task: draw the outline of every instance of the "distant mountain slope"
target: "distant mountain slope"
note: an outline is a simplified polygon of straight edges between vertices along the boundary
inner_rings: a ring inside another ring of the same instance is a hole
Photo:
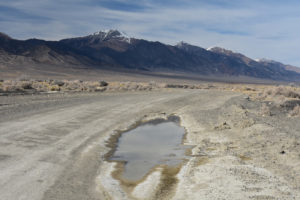
[[[300,68],[298,67],[293,66],[289,65],[285,65],[285,69],[290,71],[294,71],[295,72],[300,73]]]
[[[264,65],[268,65],[277,66],[284,68],[287,70],[292,71],[299,73],[300,73],[300,68],[298,67],[293,66],[289,65],[286,65],[279,62],[273,60],[263,59],[258,59],[260,60],[256,60],[260,63]]]
[[[245,76],[257,78],[277,80],[300,80],[300,74],[294,70],[290,70],[289,66],[276,62],[256,61],[241,54],[217,47],[208,50],[182,42],[174,46],[168,45],[158,42],[153,42],[140,39],[131,38],[119,31],[115,30],[110,30],[106,31],[100,31],[91,35],[81,37],[64,39],[59,41],[47,41],[35,39],[24,40],[16,40],[11,38],[5,34],[0,33],[0,64],[3,66],[9,66],[11,70],[16,66],[24,66],[24,71],[26,71],[26,66],[33,64],[46,64],[49,66],[54,65],[69,68],[81,66],[86,66],[90,68],[107,69],[124,69],[154,72],[176,72],[192,74],[228,76]]]

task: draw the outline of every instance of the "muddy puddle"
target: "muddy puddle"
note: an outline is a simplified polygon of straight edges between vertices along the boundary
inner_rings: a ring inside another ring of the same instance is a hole
[[[140,180],[156,166],[160,165],[177,166],[187,157],[185,153],[189,147],[182,145],[182,142],[185,132],[184,128],[179,125],[179,118],[174,117],[167,120],[159,119],[150,121],[139,126],[122,134],[118,141],[117,147],[114,153],[109,159],[113,161],[121,161],[125,163],[121,176],[122,179],[129,181],[135,182]]]

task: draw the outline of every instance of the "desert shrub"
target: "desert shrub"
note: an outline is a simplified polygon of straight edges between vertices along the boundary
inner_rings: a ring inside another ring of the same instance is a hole
[[[147,83],[143,82],[110,82],[110,83],[103,81],[90,81],[72,80],[74,81],[65,80],[61,81],[48,79],[49,80],[34,80],[28,81],[6,80],[0,83],[0,88],[3,91],[8,91],[12,92],[17,91],[25,91],[29,89],[33,89],[38,92],[57,91],[78,91],[76,92],[83,91],[93,92],[112,91],[148,91],[159,88],[165,88],[166,84],[151,82]]]
[[[52,81],[53,86],[54,85],[58,85],[60,87],[64,85],[66,83],[63,81],[53,80],[55,81]]]
[[[3,91],[8,92],[20,92],[24,90],[20,87],[15,85],[6,85],[3,87]]]
[[[164,88],[164,85],[162,84],[154,84],[152,81],[152,83],[134,82],[111,82],[107,87],[107,89],[105,90],[112,91],[148,91],[152,90],[156,88]]]
[[[5,80],[1,85],[3,91],[6,92],[11,92],[18,91],[18,92],[23,90],[23,88],[21,88],[17,81],[7,80]]]
[[[100,87],[104,87],[108,86],[108,83],[104,81],[99,81],[100,85]]]
[[[29,89],[33,89],[32,84],[31,82],[22,82],[21,84],[21,88],[26,89],[24,90]]]
[[[294,87],[279,86],[277,87],[269,88],[264,90],[263,92],[259,94],[259,97],[262,99],[266,99],[271,100],[275,102],[277,102],[277,104],[279,104],[283,103],[286,99],[287,98],[300,99],[300,91],[299,89]]]
[[[36,82],[32,82],[32,88],[33,88],[37,91],[38,91],[42,92],[43,90],[43,92],[48,90],[48,85],[49,87],[48,83],[41,81],[42,82],[37,81]]]
[[[105,87],[96,87],[94,91],[98,92],[102,92],[108,89]]]
[[[81,83],[79,82],[74,83],[77,84],[81,91],[87,91],[91,92],[98,91],[103,91],[102,87],[100,82],[96,81],[86,81]]]
[[[256,89],[252,87],[247,87],[249,86],[245,87],[244,86],[243,90],[248,91],[256,91]]]
[[[49,87],[50,91],[60,91],[60,87],[56,85],[53,85]]]
[[[69,81],[65,83],[64,88],[66,90],[73,91],[77,91],[81,90],[81,82],[78,80],[74,80],[76,81]]]
[[[300,116],[300,106],[298,105],[296,105],[293,110],[292,109],[289,113],[290,116]]]
[[[300,93],[294,91],[288,90],[287,92],[286,90],[285,96],[291,98],[296,98],[300,99]]]
[[[140,86],[139,88],[139,84],[137,83],[131,83],[129,81],[126,85],[126,87],[125,87],[127,90],[134,91],[138,90],[140,88],[140,89],[144,86]]]
[[[276,106],[280,106],[284,105],[284,104],[286,101],[286,97],[285,97],[282,95],[278,96],[276,96],[272,97],[272,99],[274,103]]]
[[[269,106],[268,107],[266,103],[263,103],[260,109],[260,114],[263,116],[271,116],[271,112]]]
[[[290,88],[281,86],[279,87],[277,87],[271,91],[271,95],[275,96],[277,95],[281,95],[288,98],[300,98],[300,93],[296,92],[298,91],[294,91]]]
[[[181,84],[168,84],[167,83],[166,88],[186,88],[184,89],[189,88],[191,87],[189,85]]]

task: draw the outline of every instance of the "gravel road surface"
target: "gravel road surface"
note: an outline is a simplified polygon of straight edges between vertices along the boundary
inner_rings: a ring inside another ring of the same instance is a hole
[[[164,89],[160,91],[138,92],[88,93],[15,96],[0,96],[0,200],[64,200],[129,199],[279,199],[300,199],[300,127],[299,118],[288,118],[282,115],[266,117],[259,115],[260,103],[249,100],[242,94],[222,91],[208,90]],[[192,151],[193,156],[181,169],[176,176],[178,183],[168,191],[161,192],[161,186],[160,181],[161,173],[158,168],[141,184],[128,190],[110,176],[110,170],[114,167],[114,163],[106,162],[103,156],[110,150],[106,145],[107,139],[118,130],[124,130],[139,120],[159,116],[166,116],[174,114],[181,118],[181,123],[187,130],[186,144],[195,146]]]

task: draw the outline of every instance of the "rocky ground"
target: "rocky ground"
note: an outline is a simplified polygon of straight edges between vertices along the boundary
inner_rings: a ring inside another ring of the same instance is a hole
[[[244,199],[300,199],[300,130],[299,115],[291,116],[286,106],[277,106],[271,102],[258,100],[239,92],[225,90],[161,88],[153,91],[88,93],[70,93],[6,96],[0,96],[0,199],[62,200],[107,199]],[[179,169],[168,169],[161,167],[154,169],[145,180],[135,185],[124,185],[110,175],[115,169],[116,163],[106,161],[106,155],[110,150],[109,139],[119,130],[125,130],[138,121],[144,121],[158,117],[166,117],[173,114],[179,116],[187,132],[184,144],[194,146],[191,152],[191,157]]]

